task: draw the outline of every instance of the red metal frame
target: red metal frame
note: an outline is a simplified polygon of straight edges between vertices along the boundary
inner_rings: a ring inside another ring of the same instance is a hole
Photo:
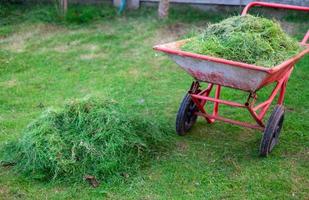
[[[228,123],[242,126],[255,129],[264,130],[265,125],[263,121],[264,117],[278,93],[279,93],[277,104],[282,105],[284,100],[284,94],[285,96],[287,82],[293,70],[295,63],[303,56],[309,52],[309,48],[298,55],[271,69],[266,69],[262,67],[249,65],[243,63],[239,63],[222,59],[217,59],[205,57],[201,58],[217,62],[225,63],[231,65],[236,65],[240,67],[251,68],[258,70],[265,70],[270,73],[277,73],[282,70],[283,68],[288,69],[282,72],[284,74],[278,79],[268,80],[263,83],[263,85],[276,81],[277,83],[268,99],[258,105],[255,105],[256,100],[257,96],[255,92],[249,94],[247,101],[243,104],[238,103],[224,100],[220,99],[221,85],[216,85],[215,97],[213,98],[209,96],[210,93],[213,88],[214,84],[210,83],[206,89],[201,91],[197,93],[194,91],[189,91],[192,99],[200,111],[195,114],[204,117],[209,123],[213,123],[216,120],[222,121]],[[222,117],[219,114],[219,104],[223,104],[229,106],[247,109],[256,123],[256,124],[249,123]],[[305,11],[309,11],[309,7],[304,7],[272,3],[256,2],[252,2],[247,5],[243,10],[242,15],[246,15],[249,9],[255,6],[259,6],[277,8],[296,10]],[[214,106],[212,114],[207,113],[204,107],[208,101],[214,102]],[[309,30],[300,44],[306,46],[309,38]],[[196,55],[192,55],[188,55],[193,57],[198,58]],[[198,88],[199,86],[198,81],[193,84],[198,84]]]
[[[206,119],[208,123],[212,123],[216,120],[222,121],[227,123],[239,125],[245,127],[256,129],[263,130],[265,126],[263,119],[273,101],[279,92],[277,104],[282,105],[283,103],[287,82],[293,69],[293,66],[277,83],[268,99],[260,104],[256,105],[255,104],[257,97],[256,93],[250,93],[247,101],[243,104],[235,102],[220,99],[221,86],[216,84],[215,97],[210,97],[210,93],[215,85],[210,83],[206,89],[201,91],[197,89],[197,92],[190,90],[189,92],[193,101],[198,108],[199,112],[196,113],[196,115],[202,116]],[[227,106],[242,108],[247,109],[255,121],[257,123],[255,124],[225,118],[219,115],[219,104],[229,105]],[[205,106],[208,101],[214,102],[214,107],[211,115],[205,110]],[[198,81],[193,83],[199,86]]]
[[[306,54],[309,53],[309,44],[307,43],[309,38],[309,30],[300,44],[306,47],[302,52],[279,65],[272,68],[268,68],[224,59],[182,51],[178,48],[171,48],[166,45],[155,46],[154,49],[160,51],[173,55],[193,58],[199,60],[204,60],[229,65],[232,67],[236,67],[265,72],[271,76],[265,79],[258,89],[268,84],[276,82],[276,84],[267,100],[257,105],[255,105],[257,97],[256,91],[250,91],[247,100],[244,104],[220,99],[221,85],[216,85],[212,83],[209,83],[207,88],[203,90],[200,89],[200,86],[198,81],[193,82],[189,94],[199,110],[196,115],[202,116],[206,119],[208,123],[212,123],[217,120],[250,128],[264,130],[265,125],[263,121],[264,117],[278,93],[279,93],[277,104],[282,105],[284,100],[284,94],[285,96],[287,82],[296,62]],[[248,110],[254,120],[255,120],[256,124],[225,118],[219,115],[219,105],[222,104]],[[309,7],[303,7],[273,3],[257,2],[251,2],[243,9],[242,15],[246,14],[251,7],[258,6],[303,11],[309,11]],[[205,109],[206,102],[214,102],[214,107],[211,115]],[[210,97],[210,94],[215,85],[216,88],[214,97]],[[187,40],[177,42],[177,45],[183,45]]]
[[[301,43],[302,45],[306,45],[309,46],[309,44],[307,43],[309,39],[309,29],[307,33],[308,34],[306,34]]]

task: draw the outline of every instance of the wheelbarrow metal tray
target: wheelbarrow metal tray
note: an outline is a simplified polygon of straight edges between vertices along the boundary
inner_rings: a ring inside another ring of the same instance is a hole
[[[265,85],[277,81],[302,57],[309,52],[309,48],[307,48],[303,51],[279,65],[272,68],[267,68],[239,62],[198,54],[187,52],[180,50],[181,46],[191,39],[188,39],[155,46],[153,49],[166,53],[181,67],[194,78],[199,81],[211,83],[251,92],[255,92]]]

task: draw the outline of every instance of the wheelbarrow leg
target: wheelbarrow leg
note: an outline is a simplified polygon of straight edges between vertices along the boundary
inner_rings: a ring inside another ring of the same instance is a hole
[[[203,100],[196,98],[191,95],[191,97],[193,101],[197,107],[199,112],[206,114],[206,112],[204,108],[204,107],[207,102],[207,100]],[[212,89],[214,84],[212,84],[210,83],[206,89],[202,91],[199,92],[198,95],[208,97]],[[203,116],[208,123],[212,123],[216,120],[212,119],[211,119],[205,116]],[[196,94],[194,93],[189,93],[192,94]]]
[[[286,89],[288,78],[283,82],[283,83],[281,87],[279,99],[278,97],[278,105],[283,105],[284,98],[286,90]]]
[[[215,98],[218,99],[220,98],[221,88],[221,86],[219,85],[217,85],[215,93]],[[218,115],[219,105],[219,103],[218,102],[214,102],[214,106],[213,115],[216,116]],[[213,122],[215,121],[213,118]]]

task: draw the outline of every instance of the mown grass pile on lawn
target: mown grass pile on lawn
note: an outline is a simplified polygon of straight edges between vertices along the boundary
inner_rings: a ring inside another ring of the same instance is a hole
[[[12,162],[16,162],[15,170],[28,176],[40,179],[50,180],[58,178],[80,179],[87,175],[95,176],[100,180],[105,180],[113,176],[133,173],[142,166],[151,158],[166,149],[169,141],[169,127],[163,122],[159,122],[149,117],[141,116],[125,110],[121,108],[118,104],[111,101],[92,98],[88,99],[71,101],[65,105],[64,109],[58,111],[52,110],[48,110],[25,129],[22,137],[18,142],[7,145],[4,149],[6,156]]]
[[[243,16],[236,16],[226,19],[219,23],[211,25],[200,35],[194,38],[181,47],[182,50],[191,52],[223,58],[236,61],[244,62],[249,64],[253,64],[266,67],[272,67],[283,62],[300,51],[300,47],[297,41],[288,36],[282,29],[279,23],[265,18],[248,15]]]

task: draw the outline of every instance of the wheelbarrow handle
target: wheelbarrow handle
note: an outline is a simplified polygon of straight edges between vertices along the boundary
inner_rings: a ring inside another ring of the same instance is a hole
[[[267,7],[273,8],[286,9],[290,10],[305,11],[309,12],[309,7],[297,6],[284,4],[274,3],[258,2],[252,2],[248,4],[247,4],[245,8],[243,10],[241,15],[246,15],[248,13],[249,9],[256,6]]]
[[[283,4],[276,3],[258,2],[252,2],[248,4],[247,4],[243,10],[241,14],[243,16],[247,14],[250,8],[257,6],[264,7],[276,8],[283,9],[291,10],[302,11],[309,12],[309,7],[299,6]],[[304,37],[301,43],[303,45],[309,45],[307,43],[309,39],[309,29],[307,33]]]

